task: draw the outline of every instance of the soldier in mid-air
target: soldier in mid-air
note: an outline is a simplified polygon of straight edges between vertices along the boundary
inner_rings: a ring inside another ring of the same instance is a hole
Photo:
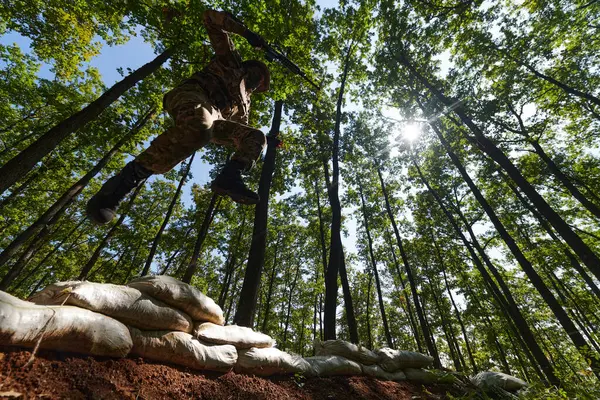
[[[150,146],[134,160],[130,162],[116,175],[108,180],[88,202],[86,211],[89,218],[98,224],[106,224],[114,218],[118,205],[126,195],[152,174],[164,174],[190,155],[210,142],[235,147],[235,152],[211,184],[211,189],[218,194],[227,195],[237,202],[245,204],[256,204],[259,200],[258,195],[247,187],[242,180],[241,173],[250,170],[261,154],[266,144],[266,138],[260,130],[247,126],[250,109],[250,97],[252,93],[266,92],[269,88],[271,74],[263,62],[255,60],[242,61],[227,32],[243,35],[254,48],[266,47],[264,40],[226,13],[208,9],[204,14],[205,25],[216,56],[205,68],[193,75],[179,86],[165,94],[163,101],[164,108],[172,117],[175,124],[153,140]]]

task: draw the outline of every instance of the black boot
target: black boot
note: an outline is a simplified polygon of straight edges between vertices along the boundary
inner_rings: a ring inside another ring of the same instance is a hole
[[[139,164],[135,161],[131,161],[116,175],[106,181],[100,190],[87,202],[86,212],[89,219],[98,224],[105,224],[111,221],[114,217],[119,204],[129,192],[138,186],[141,182],[152,174],[152,172]]]
[[[259,198],[258,194],[249,189],[244,183],[241,176],[241,172],[245,169],[244,163],[236,160],[229,160],[225,166],[212,183],[211,186],[212,191],[221,195],[227,195],[235,202],[243,204],[256,204],[259,202]]]

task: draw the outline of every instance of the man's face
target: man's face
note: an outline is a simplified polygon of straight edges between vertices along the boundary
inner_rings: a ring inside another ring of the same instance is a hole
[[[263,82],[264,78],[262,74],[260,69],[256,67],[251,67],[246,70],[246,88],[253,91],[257,89]]]

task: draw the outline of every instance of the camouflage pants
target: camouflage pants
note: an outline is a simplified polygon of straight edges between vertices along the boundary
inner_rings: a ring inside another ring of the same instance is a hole
[[[220,112],[207,96],[199,85],[192,83],[186,83],[166,93],[164,99],[165,110],[173,117],[175,125],[154,139],[149,147],[135,159],[146,168],[158,174],[166,173],[187,157],[210,142],[222,145],[233,146],[236,150],[231,159],[241,161],[246,165],[246,169],[250,169],[261,154],[266,144],[266,138],[260,130],[232,121],[224,120]]]

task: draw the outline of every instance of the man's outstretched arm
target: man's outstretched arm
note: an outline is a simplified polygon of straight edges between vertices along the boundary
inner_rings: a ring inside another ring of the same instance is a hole
[[[233,43],[229,37],[228,32],[237,34],[244,37],[247,32],[247,28],[232,18],[226,13],[213,10],[206,10],[203,15],[204,19],[204,23],[211,43],[217,56],[226,58],[241,64],[241,57],[234,47]]]

